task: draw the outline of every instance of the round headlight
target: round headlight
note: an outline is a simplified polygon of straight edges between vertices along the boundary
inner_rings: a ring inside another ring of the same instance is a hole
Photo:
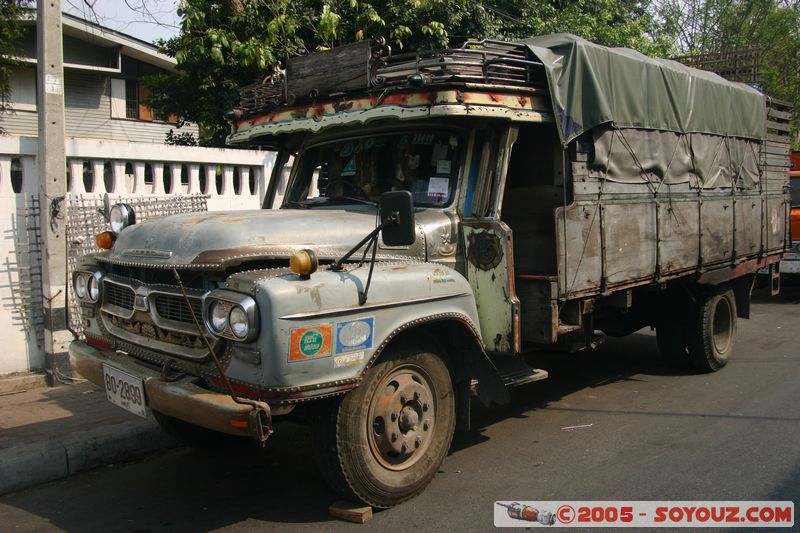
[[[90,276],[88,279],[87,289],[87,293],[89,298],[92,302],[97,302],[98,298],[99,298],[100,286],[98,277],[94,276]]]
[[[225,307],[221,302],[214,301],[209,305],[209,321],[212,328],[215,332],[220,333],[224,330],[227,320],[227,315]]]
[[[247,336],[249,329],[249,325],[246,314],[243,308],[237,305],[231,310],[229,320],[231,330],[235,336],[241,339],[245,338]]]
[[[122,203],[114,205],[111,209],[109,218],[111,231],[117,234],[123,229],[135,223],[135,213],[133,209],[130,205]]]
[[[86,297],[87,293],[88,276],[84,274],[80,274],[75,277],[74,286],[75,292],[78,297],[82,299]]]

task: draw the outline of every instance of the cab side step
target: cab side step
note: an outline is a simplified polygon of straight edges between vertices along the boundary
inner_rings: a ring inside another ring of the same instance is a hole
[[[501,356],[499,355],[490,357],[497,369],[506,387],[511,388],[546,379],[549,375],[547,371],[530,367],[521,356]]]

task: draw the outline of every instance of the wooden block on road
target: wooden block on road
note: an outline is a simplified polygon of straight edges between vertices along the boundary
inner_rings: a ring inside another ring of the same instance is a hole
[[[348,501],[340,500],[333,504],[329,508],[329,512],[331,516],[348,521],[356,523],[364,523],[372,518],[372,509],[370,506],[366,506]]]

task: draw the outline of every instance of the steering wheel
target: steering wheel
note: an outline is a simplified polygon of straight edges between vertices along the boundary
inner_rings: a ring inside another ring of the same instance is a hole
[[[329,198],[332,198],[344,196],[353,196],[368,199],[367,196],[361,188],[351,181],[339,178],[339,179],[330,180],[326,187],[326,193]],[[329,191],[338,184],[344,185],[345,186],[340,194],[336,196],[330,196]],[[344,188],[346,188],[354,194],[345,194]]]

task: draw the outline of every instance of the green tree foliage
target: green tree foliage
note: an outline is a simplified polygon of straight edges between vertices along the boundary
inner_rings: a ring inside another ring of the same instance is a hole
[[[793,103],[795,111],[794,128],[795,148],[800,148],[797,131],[800,126],[800,5],[797,0],[664,0],[656,6],[657,18],[661,21],[663,38],[673,39],[678,53],[684,55],[719,53],[741,50],[760,50],[760,59],[758,79],[754,80],[762,85],[766,94]]]
[[[18,62],[12,58],[16,52],[16,44],[23,34],[25,28],[20,22],[23,7],[29,2],[21,0],[0,0],[0,114],[8,112],[8,99],[10,95],[10,80],[12,69]],[[0,132],[4,132],[1,127]]]
[[[797,133],[800,128],[800,2],[796,2],[783,4],[775,0],[749,0],[735,4],[723,14],[720,25],[722,30],[721,49],[745,49],[754,47],[761,50],[760,70],[757,81],[762,85],[766,94],[793,103],[795,114],[793,122],[795,149],[800,148],[800,140]]]
[[[221,115],[238,103],[238,88],[263,78],[269,67],[292,56],[381,36],[388,38],[394,50],[416,50],[458,45],[470,38],[493,37],[523,37],[557,31],[569,31],[603,44],[634,47],[646,53],[663,54],[669,50],[669,44],[655,37],[653,22],[646,5],[638,0],[495,0],[490,4],[475,0],[183,0],[179,13],[183,17],[179,36],[158,44],[162,51],[178,60],[177,72],[150,78],[147,82],[153,91],[149,103],[160,114],[174,114],[201,125],[201,144],[220,145],[229,129]]]
[[[672,49],[671,40],[656,27],[649,3],[637,0],[510,0],[504,9],[520,15],[514,17],[515,20],[505,19],[501,29],[502,34],[507,37],[522,37],[564,32],[576,34],[588,40],[608,46],[630,47],[652,56],[660,56],[670,53]]]
[[[165,144],[176,146],[198,146],[197,140],[191,132],[186,132],[176,133],[171,127],[165,137]]]

